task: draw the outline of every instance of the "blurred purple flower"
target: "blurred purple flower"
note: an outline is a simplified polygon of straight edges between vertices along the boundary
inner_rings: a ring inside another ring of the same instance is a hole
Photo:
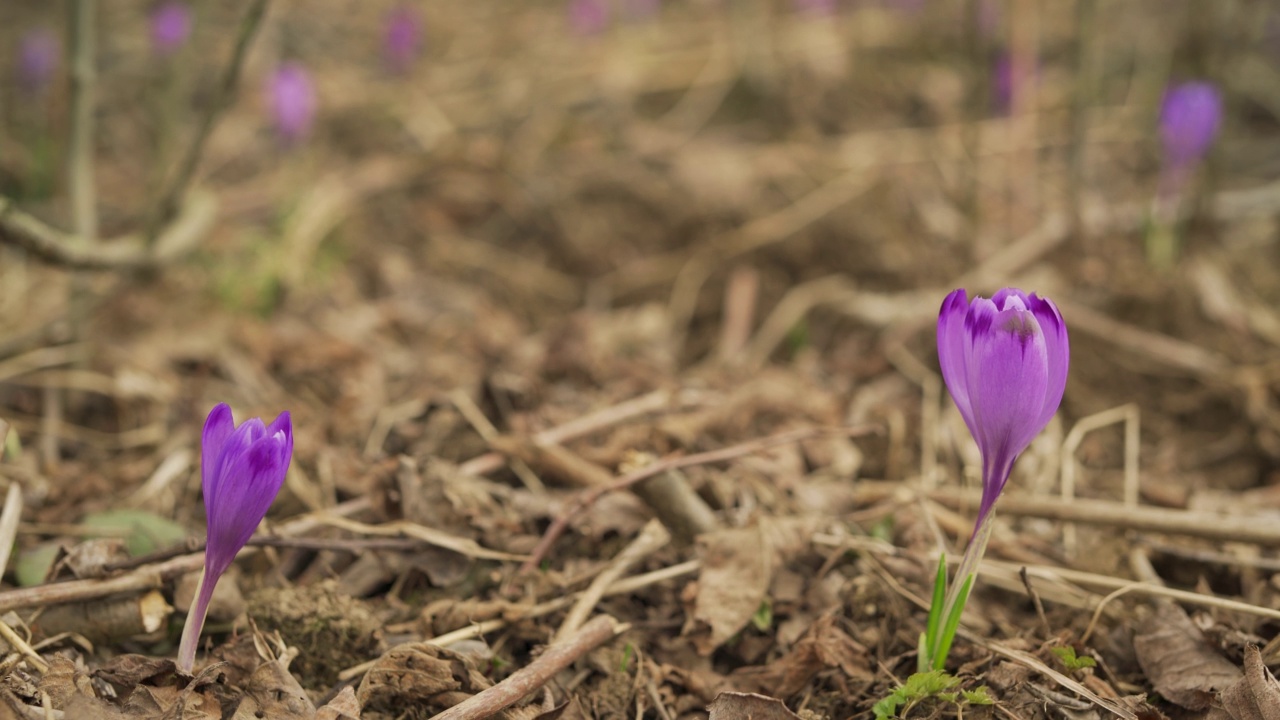
[[[1173,87],[1167,91],[1160,110],[1159,127],[1166,165],[1172,172],[1183,172],[1198,163],[1212,146],[1220,127],[1222,112],[1222,103],[1219,91],[1211,83],[1197,81],[1184,83]]]
[[[996,292],[990,300],[975,296],[971,302],[963,289],[954,290],[942,303],[937,326],[937,343],[943,380],[980,450],[983,463],[983,491],[976,527],[981,527],[1009,477],[1014,462],[1058,410],[1065,388],[1069,359],[1069,346],[1066,326],[1054,302],[1010,287]]]
[[[300,63],[291,61],[281,64],[270,77],[267,86],[268,98],[271,105],[277,131],[282,139],[288,144],[293,144],[303,139],[309,132],[314,120],[317,102],[315,89],[310,74]]]
[[[17,71],[20,86],[29,93],[38,94],[48,87],[60,64],[61,48],[58,36],[46,28],[37,28],[27,32],[20,41]]]
[[[596,35],[604,31],[608,25],[609,19],[609,9],[605,0],[571,0],[568,9],[568,19],[571,27],[575,33],[584,36]]]
[[[1015,91],[1025,92],[1028,85],[1039,82],[1039,66],[1035,65],[1029,69],[1027,78],[1015,78],[1015,68],[1012,56],[1006,51],[1002,51],[996,56],[992,72],[992,102],[995,112],[1000,115],[1010,115],[1013,109]]]
[[[166,56],[171,55],[181,48],[188,40],[192,27],[192,14],[190,8],[183,2],[170,1],[162,3],[155,8],[150,17],[152,46],[157,55]]]
[[[421,16],[417,8],[407,5],[402,5],[395,8],[387,15],[384,34],[384,57],[389,68],[393,73],[402,74],[409,70],[421,50],[423,33]]]
[[[251,418],[235,427],[231,408],[220,402],[208,415],[202,435],[201,476],[207,523],[207,539],[202,577],[182,635],[177,663],[180,670],[190,673],[193,667],[196,648],[217,581],[251,537],[280,490],[292,457],[293,435],[290,414],[284,411],[268,427],[258,418]]]

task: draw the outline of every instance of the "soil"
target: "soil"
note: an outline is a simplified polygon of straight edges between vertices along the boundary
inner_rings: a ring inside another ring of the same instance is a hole
[[[506,718],[865,718],[915,671],[940,551],[954,562],[973,532],[982,460],[939,375],[934,325],[941,300],[957,286],[985,296],[1007,285],[1056,301],[1071,335],[1070,377],[1059,413],[1017,462],[948,666],[959,686],[897,709],[898,718],[1278,718],[1280,651],[1280,102],[1274,7],[1237,2],[1201,16],[1157,2],[1075,3],[843,2],[830,14],[777,2],[615,3],[598,34],[575,33],[564,3],[441,2],[421,5],[425,42],[410,69],[393,73],[379,48],[389,3],[269,3],[244,59],[239,90],[216,120],[178,221],[209,197],[217,210],[188,250],[130,267],[79,269],[73,252],[32,247],[0,204],[0,423],[10,428],[0,466],[14,547],[0,591],[0,717],[80,717],[470,717],[468,708],[519,686],[511,702],[485,711]],[[221,88],[220,78],[252,2],[197,3],[195,31],[180,53],[162,63],[147,45],[147,2],[106,3],[99,7],[93,184],[103,245],[145,231]],[[287,480],[249,548],[223,581],[244,593],[208,624],[193,678],[172,665],[204,537],[199,432],[210,408],[223,401],[241,421],[291,412],[295,446]],[[66,57],[55,84],[33,97],[10,78],[0,82],[0,196],[47,228],[75,228],[67,139],[74,126]],[[1156,198],[1162,166],[1156,111],[1167,81],[1210,77],[1226,99],[1222,133],[1167,215]],[[281,59],[301,61],[315,79],[319,110],[305,139],[282,144],[261,86]],[[29,27],[63,28],[69,9],[14,3],[0,8],[0,47],[15,48]],[[1008,46],[1029,51],[1036,71],[1002,110],[991,68]]]

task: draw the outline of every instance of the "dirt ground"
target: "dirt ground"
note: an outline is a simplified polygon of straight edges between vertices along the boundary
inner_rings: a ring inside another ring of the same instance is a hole
[[[76,153],[77,103],[66,56],[51,87],[34,96],[14,80],[23,32],[66,26],[79,3],[0,5],[0,373],[0,419],[10,427],[0,472],[7,494],[0,539],[14,547],[0,593],[0,718],[542,718],[861,718],[913,672],[940,550],[957,559],[971,533],[981,479],[977,450],[940,379],[933,327],[945,293],[1020,287],[1056,300],[1071,334],[1070,377],[1060,413],[1017,463],[949,668],[966,692],[985,686],[992,705],[934,697],[898,711],[905,718],[1280,719],[1280,516],[1280,11],[1264,0],[1035,3],[1030,0],[783,2],[611,2],[601,28],[575,26],[575,2],[421,2],[424,42],[411,67],[393,73],[380,49],[389,2],[197,2],[191,40],[167,60],[148,47],[146,2],[100,3],[91,153]],[[241,419],[292,412],[296,446],[286,483],[254,541],[219,585],[193,680],[171,662],[201,564],[200,426],[219,401]],[[1155,113],[1168,82],[1211,79],[1226,100],[1221,137],[1183,193],[1173,262],[1153,260],[1151,210],[1162,162]],[[273,130],[264,80],[284,58],[304,64],[315,80],[319,106],[309,135],[288,145]],[[212,128],[186,193],[153,246],[140,243],[207,117]],[[79,241],[75,160],[88,154],[99,240]],[[1006,98],[993,69],[1009,48],[1031,63],[1027,79]],[[236,92],[216,111],[238,38],[249,38]]]

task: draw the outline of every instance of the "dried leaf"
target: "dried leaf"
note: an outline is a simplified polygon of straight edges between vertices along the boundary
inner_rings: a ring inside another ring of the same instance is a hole
[[[1241,678],[1240,670],[1210,646],[1200,631],[1181,608],[1171,603],[1163,603],[1134,640],[1134,647],[1139,662],[1156,691],[1166,699],[1182,707],[1193,710],[1206,710],[1219,691],[1236,683]]]
[[[719,694],[707,708],[710,720],[800,720],[799,716],[789,710],[782,701],[768,696],[750,693],[724,692]]]
[[[874,679],[867,660],[867,649],[847,635],[836,623],[836,615],[829,613],[818,618],[794,647],[779,659],[765,665],[744,667],[732,674],[733,680],[749,683],[748,687],[769,691],[781,697],[788,697],[802,690],[821,671],[838,667],[845,676],[855,680],[868,681]]]
[[[1223,691],[1220,697],[1221,706],[1233,720],[1280,720],[1280,684],[1263,663],[1260,652],[1256,646],[1251,645],[1246,648],[1244,660],[1245,676]]]
[[[700,635],[694,639],[699,652],[707,656],[745,627],[765,599],[772,578],[773,552],[759,525],[745,528],[722,530],[700,536],[698,542],[703,564],[699,580],[693,620],[710,628],[710,635]]]
[[[348,685],[328,703],[317,711],[315,720],[359,720],[361,716],[361,707],[356,697],[354,688]]]

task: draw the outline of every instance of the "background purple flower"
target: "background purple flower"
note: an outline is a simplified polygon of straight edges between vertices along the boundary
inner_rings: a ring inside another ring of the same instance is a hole
[[[571,0],[567,10],[570,26],[576,34],[587,36],[599,34],[607,28],[609,20],[609,10],[605,0]]]
[[[422,20],[417,8],[406,5],[395,7],[387,16],[385,26],[383,47],[385,60],[389,69],[396,73],[406,73],[420,54],[422,42]]]
[[[1183,169],[1198,163],[1212,146],[1220,127],[1222,112],[1222,103],[1220,94],[1216,87],[1209,82],[1195,81],[1174,86],[1166,92],[1160,111],[1159,126],[1166,164],[1172,169]]]
[[[192,26],[192,14],[190,8],[183,2],[164,2],[155,8],[150,17],[150,26],[152,45],[155,52],[162,56],[168,56],[180,49],[188,40]]]
[[[17,69],[19,85],[25,90],[33,94],[42,92],[49,85],[58,69],[61,53],[61,47],[57,35],[47,28],[38,28],[27,32],[20,41]]]
[[[291,144],[300,141],[309,133],[314,120],[317,102],[314,84],[308,71],[299,63],[290,61],[284,63],[270,76],[267,86],[268,99],[270,103],[277,131],[284,141]]]
[[[1018,78],[1012,55],[1007,51],[1002,51],[996,56],[992,70],[992,95],[991,100],[993,109],[997,114],[1006,116],[1012,113],[1015,92],[1026,92],[1028,88],[1039,82],[1040,70],[1038,64],[1034,64],[1025,71],[1026,77]]]

